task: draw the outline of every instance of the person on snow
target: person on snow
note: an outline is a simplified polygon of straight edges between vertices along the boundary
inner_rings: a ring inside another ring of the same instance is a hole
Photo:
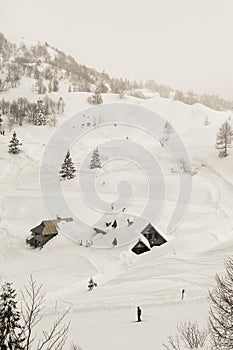
[[[141,316],[142,312],[140,307],[138,305],[137,310],[137,322],[141,322],[142,320],[141,321]]]
[[[181,300],[184,300],[184,297],[185,291],[186,290],[182,289],[181,294]]]

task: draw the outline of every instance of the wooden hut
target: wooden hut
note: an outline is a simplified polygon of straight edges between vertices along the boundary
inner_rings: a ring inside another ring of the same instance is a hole
[[[149,223],[148,224],[141,232],[142,236],[143,234],[145,238],[146,237],[149,242],[150,246],[151,247],[155,246],[159,246],[167,242],[165,238]]]
[[[62,221],[64,221],[69,222],[74,220],[71,218],[61,218],[57,217],[57,219],[53,220],[46,220],[42,221],[39,225],[35,227],[30,230],[32,236],[26,239],[26,243],[35,248],[40,247],[42,248],[48,241],[58,234],[58,228],[57,224]]]
[[[138,255],[148,251],[150,251],[150,249],[149,244],[145,244],[147,243],[143,241],[145,240],[139,239],[138,241],[131,250],[136,254]]]
[[[155,227],[148,222],[145,221],[138,229],[140,234],[140,238],[131,250],[136,254],[141,254],[145,252],[150,250],[151,248],[155,246],[159,246],[167,242],[165,238],[161,235]]]

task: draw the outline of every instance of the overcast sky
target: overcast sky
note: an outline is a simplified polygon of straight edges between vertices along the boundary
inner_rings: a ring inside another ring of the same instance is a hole
[[[198,92],[217,93],[221,96],[233,99],[233,0],[82,0],[0,0],[1,17],[0,24],[0,31],[9,37],[16,37],[36,41],[46,41],[53,46],[61,49],[75,57],[77,61],[100,70],[104,70],[112,75],[145,80],[152,78],[161,83],[168,84],[175,88],[190,89]]]

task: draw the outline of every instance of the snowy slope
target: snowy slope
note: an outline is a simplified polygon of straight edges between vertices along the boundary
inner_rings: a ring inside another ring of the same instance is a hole
[[[0,146],[1,150],[0,165],[2,170],[0,180],[0,279],[13,281],[16,288],[22,288],[31,273],[45,287],[47,306],[44,322],[48,322],[61,311],[71,306],[70,317],[72,321],[69,340],[80,343],[84,350],[99,349],[162,349],[161,342],[175,330],[176,322],[183,319],[198,319],[201,323],[205,323],[207,312],[207,290],[214,282],[215,272],[222,271],[224,258],[231,254],[233,243],[233,198],[232,194],[233,179],[231,175],[233,152],[227,159],[219,159],[214,147],[216,134],[219,127],[229,116],[229,112],[216,112],[199,104],[191,106],[157,97],[146,100],[128,97],[121,101],[117,95],[107,94],[104,98],[104,103],[125,103],[146,107],[158,113],[168,120],[178,132],[189,152],[196,175],[192,176],[193,188],[188,211],[181,225],[169,235],[169,243],[140,256],[134,255],[131,251],[132,243],[127,239],[122,241],[122,246],[111,249],[99,249],[98,246],[110,247],[106,242],[112,242],[113,236],[96,243],[96,247],[85,247],[67,238],[67,226],[63,225],[66,235],[60,234],[52,240],[41,250],[33,250],[25,246],[25,239],[29,234],[30,229],[48,217],[41,197],[39,178],[40,162],[47,144],[56,129],[49,127],[24,126],[16,128],[17,135],[23,143],[22,152],[19,156],[8,155],[7,148],[12,133],[7,132],[5,136],[0,135]],[[64,114],[58,121],[57,129],[69,118],[78,112],[83,111],[84,117],[77,123],[84,124],[83,129],[86,132],[72,148],[73,158],[78,169],[93,147],[104,141],[127,137],[150,151],[160,162],[166,181],[166,199],[163,212],[158,221],[154,223],[162,232],[166,232],[168,218],[174,208],[179,187],[178,175],[170,171],[174,165],[166,150],[152,137],[140,130],[122,125],[116,127],[110,125],[92,130],[86,125],[85,109],[90,108],[86,102],[88,93],[54,93],[50,94],[56,100],[62,95],[67,107]],[[117,185],[123,178],[132,185],[133,193],[126,211],[131,215],[140,216],[146,204],[147,198],[147,184],[144,173],[132,163],[119,160],[113,162],[109,161],[96,178],[96,189],[104,204],[100,211],[96,212],[83,200],[77,178],[67,183],[62,184],[66,199],[73,211],[84,223],[95,225],[118,198]],[[37,96],[28,90],[30,83],[25,79],[20,87],[3,94],[6,99],[13,99],[23,94],[34,101]],[[144,323],[140,325],[134,323],[137,305],[142,306]],[[88,280],[92,275],[99,285],[90,294],[86,289]],[[184,303],[180,299],[180,291],[183,287],[187,291]],[[207,116],[211,124],[205,126],[204,121]],[[83,232],[83,240],[92,238]],[[108,158],[108,150],[103,156]]]

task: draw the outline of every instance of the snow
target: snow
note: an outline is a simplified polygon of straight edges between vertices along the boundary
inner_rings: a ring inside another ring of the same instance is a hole
[[[125,220],[130,216],[137,218],[141,216],[148,198],[147,182],[139,166],[122,159],[110,160],[108,154],[117,154],[117,149],[109,146],[102,155],[107,162],[95,179],[95,186],[102,206],[98,212],[86,203],[80,192],[80,185],[77,177],[70,181],[62,183],[62,190],[73,214],[81,220],[68,223],[60,222],[60,233],[39,251],[25,246],[25,239],[29,234],[31,228],[50,217],[45,208],[40,192],[39,171],[44,150],[55,131],[71,116],[90,107],[86,101],[89,93],[62,93],[49,94],[57,100],[61,95],[66,103],[65,114],[60,117],[56,128],[32,126],[16,127],[17,138],[23,142],[22,153],[16,156],[8,154],[8,145],[12,132],[0,136],[1,164],[0,187],[0,280],[12,281],[17,289],[23,288],[31,272],[38,283],[42,283],[46,295],[43,328],[68,307],[72,308],[67,318],[72,320],[67,347],[73,342],[79,343],[84,350],[103,349],[162,349],[162,342],[175,331],[177,322],[189,319],[197,320],[205,326],[207,319],[208,307],[207,294],[214,282],[215,273],[223,271],[224,258],[232,254],[233,242],[233,205],[232,150],[226,159],[220,159],[214,146],[217,129],[229,117],[229,112],[217,112],[198,104],[191,106],[155,96],[144,101],[128,96],[122,100],[114,94],[104,94],[104,103],[116,103],[143,106],[167,118],[182,139],[189,153],[196,174],[192,178],[192,194],[186,216],[176,230],[166,236],[168,243],[139,256],[132,253],[131,248],[139,236],[139,230],[135,229],[134,236],[129,236]],[[179,175],[171,172],[174,163],[166,149],[147,132],[124,125],[104,125],[92,130],[86,125],[88,117],[83,116],[74,123],[74,129],[84,123],[82,137],[72,146],[71,154],[77,168],[81,169],[82,158],[89,159],[88,155],[98,144],[115,138],[125,140],[127,136],[133,142],[141,144],[161,165],[166,182],[166,200],[160,216],[156,222],[150,222],[166,235],[168,219],[173,211],[179,189]],[[23,79],[21,86],[8,92],[1,93],[3,98],[12,99],[23,95],[36,101],[37,96],[30,90],[31,80]],[[119,195],[117,185],[123,178],[133,186],[130,199],[124,196],[111,214],[111,203],[117,202]],[[93,236],[93,226],[104,228],[104,222],[117,217],[122,226],[118,231],[111,230],[105,235],[100,234]],[[87,284],[91,275],[99,285],[92,292],[87,292]],[[141,306],[143,313],[143,323],[135,323],[137,306]],[[105,118],[101,115],[90,116],[91,122],[96,118],[102,123]],[[120,212],[125,199],[128,204],[125,214]],[[85,240],[93,240],[93,247],[85,247]],[[112,248],[112,241],[117,234],[118,246]],[[185,300],[181,302],[181,291],[186,289]],[[208,126],[203,125],[206,115],[210,122]],[[53,214],[66,215],[56,211],[59,206],[55,206]],[[87,180],[92,172],[85,168]],[[81,238],[84,243],[83,247],[78,244]],[[91,229],[86,229],[86,222]],[[90,199],[93,194],[90,189]]]

